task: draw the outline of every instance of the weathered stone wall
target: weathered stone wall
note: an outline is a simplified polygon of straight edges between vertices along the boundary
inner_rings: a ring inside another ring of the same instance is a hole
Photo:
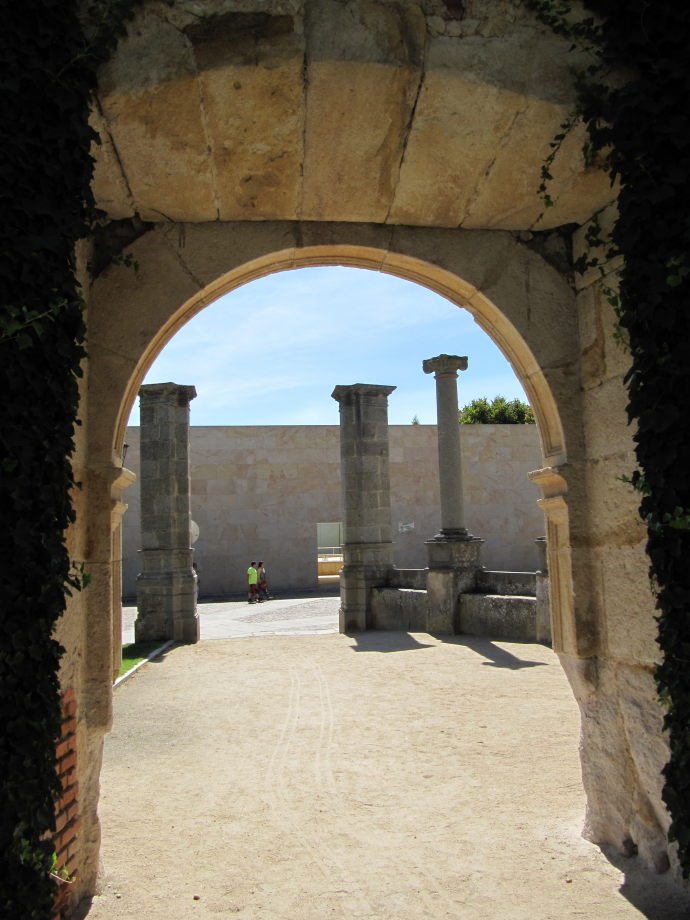
[[[210,0],[194,6],[173,1],[138,3],[128,36],[101,73],[98,108],[92,117],[104,143],[93,150],[98,160],[94,185],[98,203],[111,217],[201,222],[275,220],[349,221],[426,226],[516,229],[581,223],[611,197],[607,178],[599,171],[584,168],[581,127],[566,140],[552,168],[554,206],[545,212],[534,188],[550,144],[572,103],[575,54],[567,54],[568,42],[541,24],[522,0],[468,0],[452,3],[428,0]]]
[[[639,497],[621,478],[635,470],[632,435],[625,413],[627,398],[623,377],[629,366],[629,355],[617,331],[615,314],[604,289],[616,287],[616,262],[608,265],[605,279],[594,269],[578,280],[578,309],[581,345],[581,377],[583,390],[585,515],[573,537],[573,565],[576,608],[589,608],[588,615],[596,622],[591,654],[579,659],[564,652],[560,656],[582,711],[583,777],[588,798],[585,834],[595,842],[612,843],[628,854],[638,849],[646,862],[661,871],[668,865],[668,815],[661,799],[661,770],[669,755],[662,731],[662,716],[652,674],[657,657],[655,612],[644,549],[645,529],[637,513]],[[576,255],[584,249],[584,230],[575,236]],[[610,210],[602,221],[605,229],[612,217]]]
[[[316,556],[316,523],[341,520],[339,432],[337,426],[192,427],[190,439],[192,516],[201,529],[194,553],[201,580],[201,595],[244,594],[247,562],[260,558],[266,562],[272,588],[282,591],[317,587]],[[471,530],[485,539],[484,564],[491,569],[535,570],[537,559],[533,541],[544,532],[543,514],[536,504],[539,492],[527,479],[527,473],[541,464],[539,441],[535,426],[463,426],[463,446],[466,512]],[[424,542],[436,533],[440,525],[438,466],[435,426],[390,426],[391,513],[396,566],[422,569],[427,564]],[[126,494],[129,509],[124,518],[123,586],[125,595],[133,596],[140,563],[139,480]],[[139,474],[139,428],[127,428],[127,466]],[[400,533],[399,525],[414,522],[414,529]]]

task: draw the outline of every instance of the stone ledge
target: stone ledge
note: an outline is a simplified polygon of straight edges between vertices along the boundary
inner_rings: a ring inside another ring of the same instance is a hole
[[[459,611],[458,624],[460,633],[464,634],[489,637],[514,641],[537,642],[536,618],[536,601],[535,597],[517,596],[510,597],[499,595],[465,594],[459,598]]]

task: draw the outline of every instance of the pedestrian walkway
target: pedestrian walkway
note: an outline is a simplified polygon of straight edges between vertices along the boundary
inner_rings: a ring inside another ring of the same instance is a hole
[[[340,605],[340,596],[302,596],[298,597],[277,598],[249,605],[245,599],[210,603],[204,602],[198,604],[201,640],[282,635],[286,636],[307,635],[317,635],[338,632],[338,613]],[[134,642],[134,623],[137,612],[136,606],[123,607],[123,644]]]
[[[115,693],[114,727],[106,742],[101,784],[103,887],[87,913],[89,920],[372,920],[674,920],[690,917],[690,899],[671,886],[669,878],[647,875],[635,860],[611,859],[580,837],[585,807],[578,756],[579,714],[557,657],[546,647],[455,637],[443,640],[423,634],[366,633],[352,638],[336,634],[235,638],[175,647],[137,673]],[[243,606],[243,617],[263,612],[263,608]],[[202,612],[202,625],[216,614]]]

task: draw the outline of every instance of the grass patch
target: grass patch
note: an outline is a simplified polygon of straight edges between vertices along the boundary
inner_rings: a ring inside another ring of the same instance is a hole
[[[125,674],[141,661],[146,659],[151,652],[161,647],[164,643],[160,641],[154,641],[124,644],[122,648],[122,663],[117,676],[121,677]]]

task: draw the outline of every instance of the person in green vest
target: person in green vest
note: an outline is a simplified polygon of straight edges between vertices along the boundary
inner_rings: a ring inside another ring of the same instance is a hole
[[[248,595],[248,603],[254,603],[258,602],[258,573],[256,567],[256,562],[252,561],[247,571]]]

